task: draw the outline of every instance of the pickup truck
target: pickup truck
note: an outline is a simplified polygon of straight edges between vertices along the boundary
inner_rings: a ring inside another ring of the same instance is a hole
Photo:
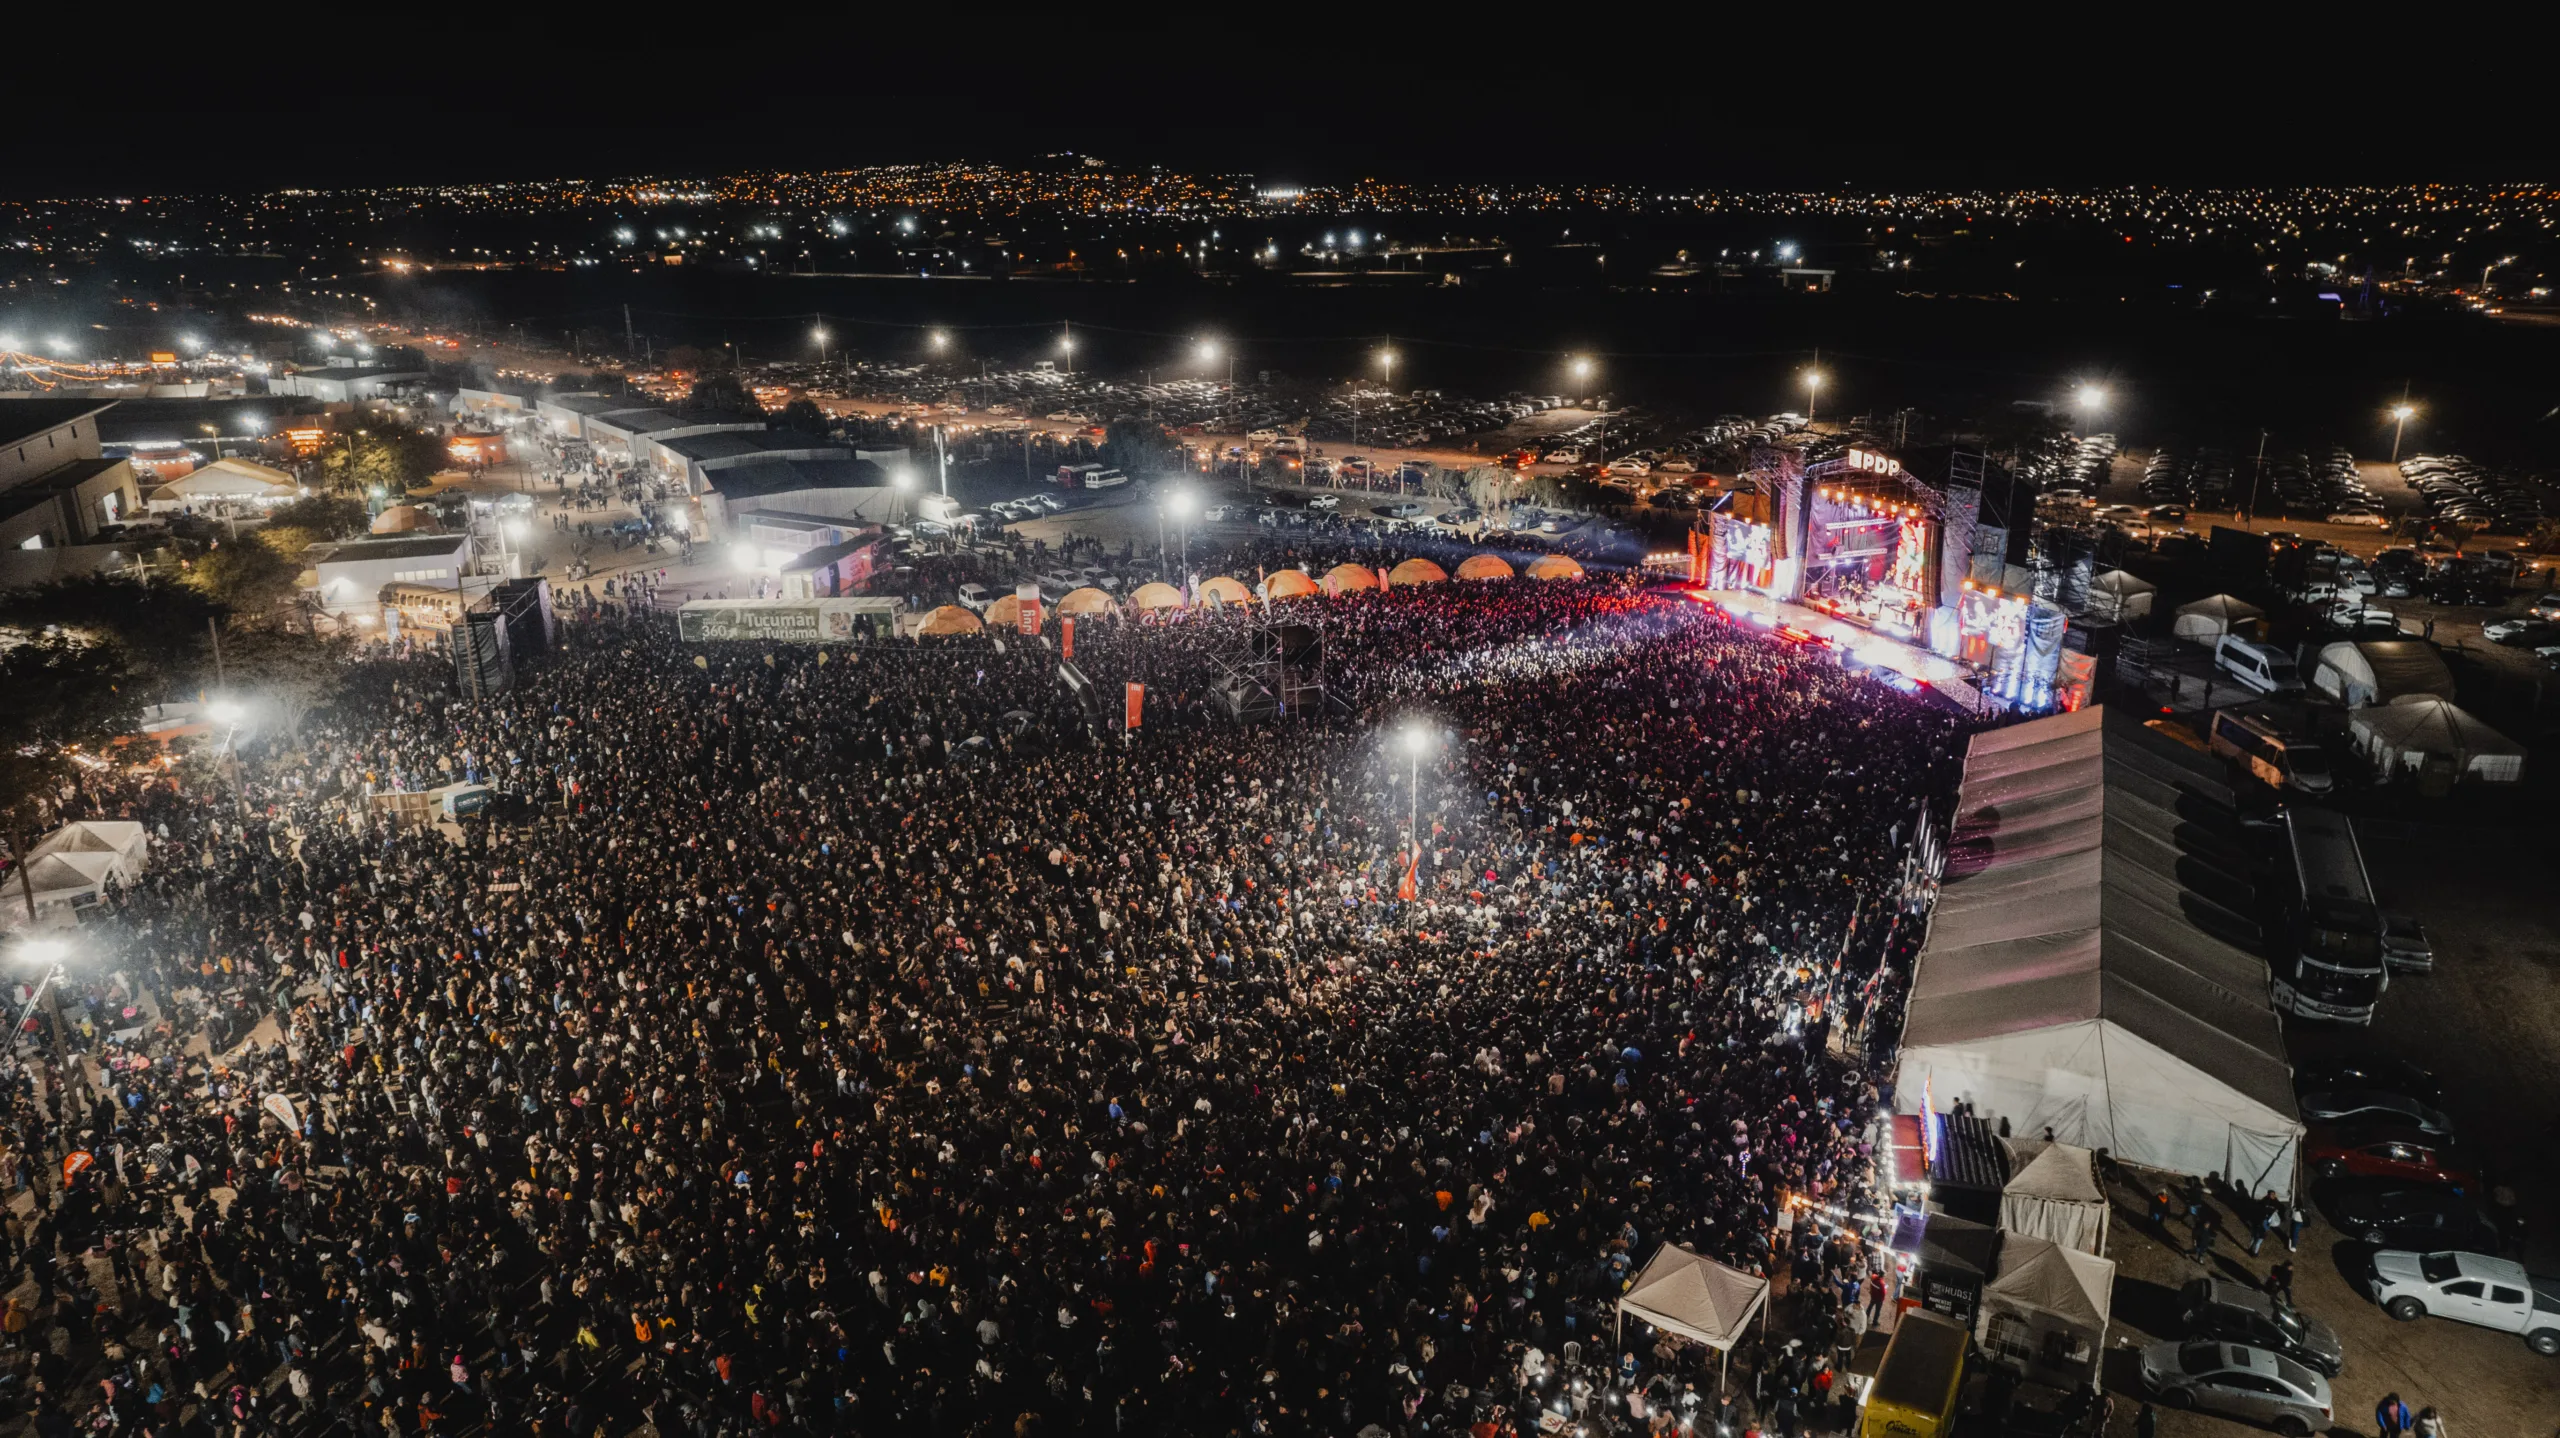
[[[2386,1249],[2374,1254],[2370,1292],[2392,1318],[2409,1322],[2431,1314],[2521,1335],[2534,1351],[2545,1356],[2560,1355],[2560,1280],[2532,1276],[2512,1259],[2460,1252],[2421,1253]]]

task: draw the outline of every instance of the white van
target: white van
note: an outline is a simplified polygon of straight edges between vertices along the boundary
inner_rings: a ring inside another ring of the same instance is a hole
[[[2281,650],[2226,633],[2217,640],[2214,661],[2217,667],[2230,675],[2244,686],[2265,693],[2300,691],[2303,687],[2294,658]]]

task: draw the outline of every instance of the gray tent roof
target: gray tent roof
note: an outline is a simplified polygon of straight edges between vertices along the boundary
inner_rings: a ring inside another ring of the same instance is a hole
[[[2268,1001],[2265,962],[2208,931],[2245,932],[2248,922],[2236,909],[2193,886],[2211,876],[2229,888],[2227,790],[2218,774],[2125,716],[2092,709],[1979,735],[1972,748],[1950,840],[1947,874],[1913,983],[1904,1042],[1908,1051],[2101,1020],[2170,1053],[2202,1075],[2284,1116],[2296,1113],[2280,1026]]]

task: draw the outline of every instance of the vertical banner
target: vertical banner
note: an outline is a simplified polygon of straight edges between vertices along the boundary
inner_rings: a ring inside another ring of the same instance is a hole
[[[1016,594],[1019,616],[1019,632],[1026,636],[1036,635],[1041,629],[1041,594],[1037,583],[1024,583],[1017,586]]]
[[[1145,686],[1137,681],[1124,684],[1124,729],[1134,731],[1141,726],[1145,693]]]
[[[1072,616],[1062,616],[1062,657],[1071,661],[1074,657],[1075,621]]]

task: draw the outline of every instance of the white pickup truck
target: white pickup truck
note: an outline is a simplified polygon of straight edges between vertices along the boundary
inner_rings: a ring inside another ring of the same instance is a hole
[[[2370,1289],[2377,1303],[2395,1319],[2410,1322],[2429,1314],[2523,1335],[2528,1345],[2543,1356],[2560,1355],[2560,1279],[2531,1277],[2521,1265],[2508,1259],[2471,1253],[2383,1250],[2374,1254]]]

